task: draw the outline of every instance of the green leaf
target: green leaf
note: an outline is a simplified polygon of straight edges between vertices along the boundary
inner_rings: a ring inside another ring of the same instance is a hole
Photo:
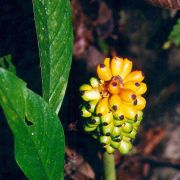
[[[37,35],[38,39],[39,51],[41,64],[41,68],[43,96],[45,100],[49,103],[51,108],[58,113],[64,96],[68,80],[69,73],[71,65],[72,54],[73,36],[71,17],[70,3],[69,0],[33,0],[34,13],[36,28]]]
[[[1,67],[9,71],[14,73],[15,75],[16,73],[16,69],[12,62],[12,56],[9,54],[0,58],[0,67]]]
[[[178,46],[180,46],[180,20],[179,18],[176,24],[177,25],[174,25],[173,29],[170,34],[169,38],[169,42],[170,41],[174,43]]]
[[[18,164],[25,174],[29,179],[48,180],[63,179],[64,163],[64,138],[63,129],[58,118],[54,112],[50,109],[48,105],[41,97],[34,93],[30,90],[26,88],[26,84],[12,73],[0,68],[0,103],[3,109],[9,125],[11,129],[14,136],[15,148],[15,157]]]

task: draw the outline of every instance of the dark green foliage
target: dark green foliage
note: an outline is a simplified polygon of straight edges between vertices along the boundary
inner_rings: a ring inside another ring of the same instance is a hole
[[[180,19],[178,19],[176,25],[175,24],[170,34],[169,39],[170,41],[174,43],[178,46],[180,46]]]
[[[41,67],[43,96],[46,101],[50,104],[51,108],[57,112],[59,111],[64,95],[67,84],[67,80],[68,78],[71,65],[73,38],[71,18],[70,3],[66,0],[37,0],[33,2],[34,12],[35,18],[36,28],[38,39]]]
[[[18,164],[25,174],[29,179],[63,179],[64,145],[64,138],[63,129],[58,118],[55,113],[51,111],[47,104],[42,98],[26,88],[26,83],[21,80],[11,73],[1,68],[0,71],[0,103],[3,109],[9,125],[11,129],[14,136],[15,146],[15,157]]]

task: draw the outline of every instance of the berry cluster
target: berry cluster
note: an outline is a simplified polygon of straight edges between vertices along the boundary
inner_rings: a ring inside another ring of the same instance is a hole
[[[112,60],[109,58],[105,58],[104,63],[97,66],[97,72],[99,79],[92,77],[90,80],[90,84],[83,84],[80,88],[81,97],[85,101],[81,107],[81,114],[84,119],[84,130],[92,135],[94,138],[99,140],[99,141],[108,153],[113,153],[115,149],[118,149],[122,154],[126,154],[131,150],[132,146],[132,140],[135,138],[138,128],[143,117],[143,112],[141,111],[145,108],[146,100],[141,96],[146,92],[147,88],[146,84],[142,82],[144,77],[141,71],[135,71],[131,72],[132,68],[132,63],[130,60],[117,57],[112,58]]]

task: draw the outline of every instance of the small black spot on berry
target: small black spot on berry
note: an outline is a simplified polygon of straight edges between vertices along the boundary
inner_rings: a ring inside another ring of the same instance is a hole
[[[112,86],[116,87],[118,85],[116,84],[118,83],[114,82],[113,81]]]
[[[103,122],[102,124],[103,126],[107,126],[109,124],[107,122]]]
[[[112,109],[115,111],[118,109],[117,105],[113,105]]]
[[[101,117],[103,115],[100,113],[98,113],[98,116]]]
[[[120,138],[120,135],[118,135],[113,138]]]
[[[141,84],[137,82],[136,81],[135,86],[139,87],[140,85]]]
[[[137,98],[133,103],[133,105],[137,105]]]
[[[107,134],[106,132],[106,136],[110,136],[111,135],[109,131]]]
[[[138,116],[136,113],[135,118],[135,122],[137,122]]]
[[[100,68],[105,68],[105,65],[104,64],[100,64]]]
[[[116,127],[121,127],[123,125],[119,125]]]
[[[114,140],[117,142],[118,142],[122,141],[119,139]]]
[[[95,124],[96,122],[95,118],[94,120],[93,118],[91,121],[92,124]]]
[[[122,115],[118,117],[120,118],[118,119],[123,120],[124,119],[124,115]]]
[[[134,94],[131,95],[132,100],[135,100],[136,99],[136,95]]]

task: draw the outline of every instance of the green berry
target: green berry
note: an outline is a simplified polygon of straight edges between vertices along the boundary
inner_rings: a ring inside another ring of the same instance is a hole
[[[111,134],[112,137],[116,137],[121,135],[121,127],[114,126],[114,128]]]
[[[120,120],[114,119],[114,126],[120,126],[118,127],[122,126],[125,121],[123,120],[124,121]]]
[[[123,133],[123,137],[124,136],[134,139],[136,136],[137,132],[134,128],[130,133]]]
[[[134,124],[134,120],[129,119],[126,119],[123,121],[131,124]]]
[[[137,120],[139,121],[134,122],[133,124],[133,128],[137,128],[136,129],[140,126],[141,122],[142,121]]]
[[[96,116],[92,116],[91,119],[90,118],[88,122],[91,124],[95,125],[99,125],[100,123],[100,117]]]
[[[120,143],[121,142],[113,141],[112,139],[111,144],[111,146],[115,148],[116,149],[119,147]]]
[[[120,135],[115,137],[114,138],[113,136],[112,141],[118,142],[118,143],[122,140],[122,136]]]
[[[142,121],[143,117],[143,112],[142,111],[138,111],[137,113],[137,117],[136,115],[138,121]]]
[[[81,116],[87,118],[92,116],[92,113],[87,110],[85,106],[84,105],[81,109]]]
[[[125,141],[129,142],[131,139],[131,138],[127,136],[123,133],[122,140]]]
[[[84,126],[84,131],[86,132],[90,132],[94,131],[97,127],[98,126],[90,127],[87,125]]]
[[[106,152],[110,154],[114,153],[115,149],[110,145],[107,145],[106,148]]]
[[[119,150],[121,154],[126,154],[132,149],[132,145],[131,142],[123,141],[123,139],[120,143],[118,150]]]
[[[99,80],[97,78],[93,77],[91,78],[90,79],[90,83],[93,88],[98,88],[99,84]]]
[[[89,112],[94,113],[96,106],[99,100],[94,100],[92,101],[91,101],[86,105]]]
[[[120,109],[118,110],[113,112],[114,118],[118,120],[124,120],[125,117],[124,116],[122,109]]]
[[[113,116],[112,112],[110,112],[102,116],[101,117],[101,123],[104,124],[109,124],[113,122]]]
[[[83,91],[87,91],[92,89],[92,86],[88,84],[84,84],[82,85],[81,85],[79,90],[82,92]]]
[[[114,128],[114,124],[112,123],[111,123],[107,125],[103,125],[101,126],[102,130],[102,133],[107,136],[110,136]]]
[[[100,138],[99,138],[101,145],[102,143],[104,147],[105,146],[109,144],[110,144],[111,140],[111,137],[109,136],[100,136]]]
[[[133,125],[129,123],[125,122],[122,126],[122,130],[126,133],[130,133],[133,129]]]
[[[97,90],[91,89],[93,90],[84,91],[81,97],[82,97],[83,100],[86,101],[99,100],[101,97],[100,92]]]

